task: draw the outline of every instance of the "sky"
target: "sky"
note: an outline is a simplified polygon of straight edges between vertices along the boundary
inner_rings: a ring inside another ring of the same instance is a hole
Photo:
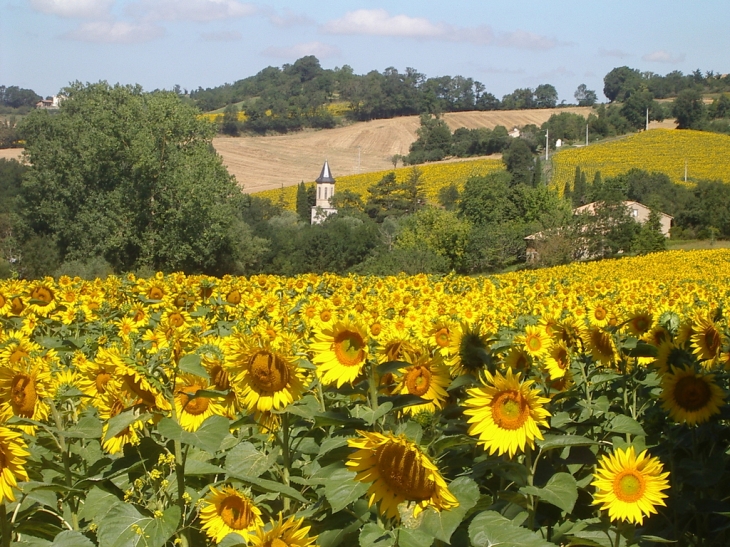
[[[674,70],[730,73],[730,32],[730,3],[726,0],[616,0],[605,2],[455,0],[436,2],[421,0],[317,0],[247,2],[240,0],[0,0],[0,85],[27,87],[44,96],[53,95],[72,81],[141,84],[145,90],[170,89],[176,84],[187,90],[220,86],[255,74],[267,66],[282,66],[306,55],[315,55],[325,69],[350,65],[356,74],[393,67],[402,72],[410,66],[429,77],[461,75],[482,82],[488,91],[500,98],[514,89],[549,83],[557,88],[560,101],[574,102],[573,94],[580,83],[595,91],[603,102],[603,78],[613,67],[627,66],[664,75]]]

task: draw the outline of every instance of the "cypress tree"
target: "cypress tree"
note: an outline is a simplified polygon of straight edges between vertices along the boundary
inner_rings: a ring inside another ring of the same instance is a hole
[[[303,181],[301,181],[297,188],[296,201],[296,209],[298,216],[304,221],[309,221],[311,218],[311,207],[309,204],[307,193],[307,189]]]
[[[539,187],[542,183],[542,166],[541,161],[538,155],[535,160],[534,174],[533,181],[533,187]]]

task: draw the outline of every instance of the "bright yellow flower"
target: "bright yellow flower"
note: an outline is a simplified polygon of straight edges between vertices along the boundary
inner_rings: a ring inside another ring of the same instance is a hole
[[[236,533],[240,535],[246,544],[249,539],[263,524],[260,511],[247,494],[230,486],[225,486],[219,490],[210,485],[210,491],[203,501],[200,517],[202,528],[215,543],[220,543],[229,533]]]
[[[331,328],[325,328],[315,335],[315,342],[310,345],[315,354],[313,361],[317,366],[317,373],[324,385],[335,384],[338,388],[347,383],[352,383],[359,375],[366,361],[368,353],[368,339],[365,328],[356,322],[346,320],[337,323]]]

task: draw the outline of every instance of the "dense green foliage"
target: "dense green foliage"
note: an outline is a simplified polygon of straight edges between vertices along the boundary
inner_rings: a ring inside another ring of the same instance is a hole
[[[633,93],[644,90],[650,92],[653,98],[658,99],[678,96],[684,89],[697,89],[702,92],[709,93],[714,93],[730,91],[730,76],[718,74],[713,71],[708,71],[704,74],[698,69],[690,74],[684,74],[680,71],[672,71],[664,76],[651,72],[642,72],[625,66],[612,69],[604,78],[604,95],[612,102],[616,101],[623,102]]]
[[[67,97],[56,114],[38,110],[25,118],[20,128],[30,166],[23,179],[17,211],[19,235],[23,242],[42,241],[45,249],[52,249],[61,262],[101,257],[115,269],[123,271],[147,267],[156,269],[217,272],[235,269],[237,246],[245,226],[236,220],[236,197],[240,192],[211,146],[212,128],[208,122],[196,119],[196,108],[182,104],[177,95],[166,92],[144,93],[139,86],[110,86],[104,82],[96,84],[73,84],[65,90]]]

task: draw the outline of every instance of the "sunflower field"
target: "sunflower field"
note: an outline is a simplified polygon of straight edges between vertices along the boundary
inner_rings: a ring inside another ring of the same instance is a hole
[[[505,169],[502,160],[485,159],[467,161],[459,161],[444,163],[433,163],[416,166],[421,172],[421,179],[428,201],[436,204],[439,190],[452,184],[456,185],[461,192],[465,182],[471,177],[484,176],[492,172]],[[368,196],[368,188],[375,185],[388,173],[395,171],[397,181],[402,183],[407,180],[412,171],[413,167],[403,167],[392,170],[373,172],[336,177],[336,192],[349,190],[360,196],[365,201]],[[257,196],[277,202],[281,199],[288,209],[295,210],[297,185],[258,193]]]
[[[730,158],[727,153],[730,148],[730,135],[691,130],[655,129],[634,134],[614,141],[576,148],[565,149],[552,156],[552,183],[562,190],[567,182],[571,186],[574,179],[576,166],[586,173],[587,180],[591,181],[598,170],[604,178],[618,175],[634,168],[652,172],[664,173],[675,183],[684,184],[685,170],[686,164],[688,185],[699,180],[719,180],[730,183]]]
[[[0,281],[0,521],[2,546],[231,546],[290,547],[353,545],[379,547],[580,545],[614,547],[637,544],[727,545],[730,538],[730,431],[728,427],[730,250],[677,252],[484,277],[339,277],[332,275],[225,277],[170,275],[112,277],[87,281],[70,277]]]

